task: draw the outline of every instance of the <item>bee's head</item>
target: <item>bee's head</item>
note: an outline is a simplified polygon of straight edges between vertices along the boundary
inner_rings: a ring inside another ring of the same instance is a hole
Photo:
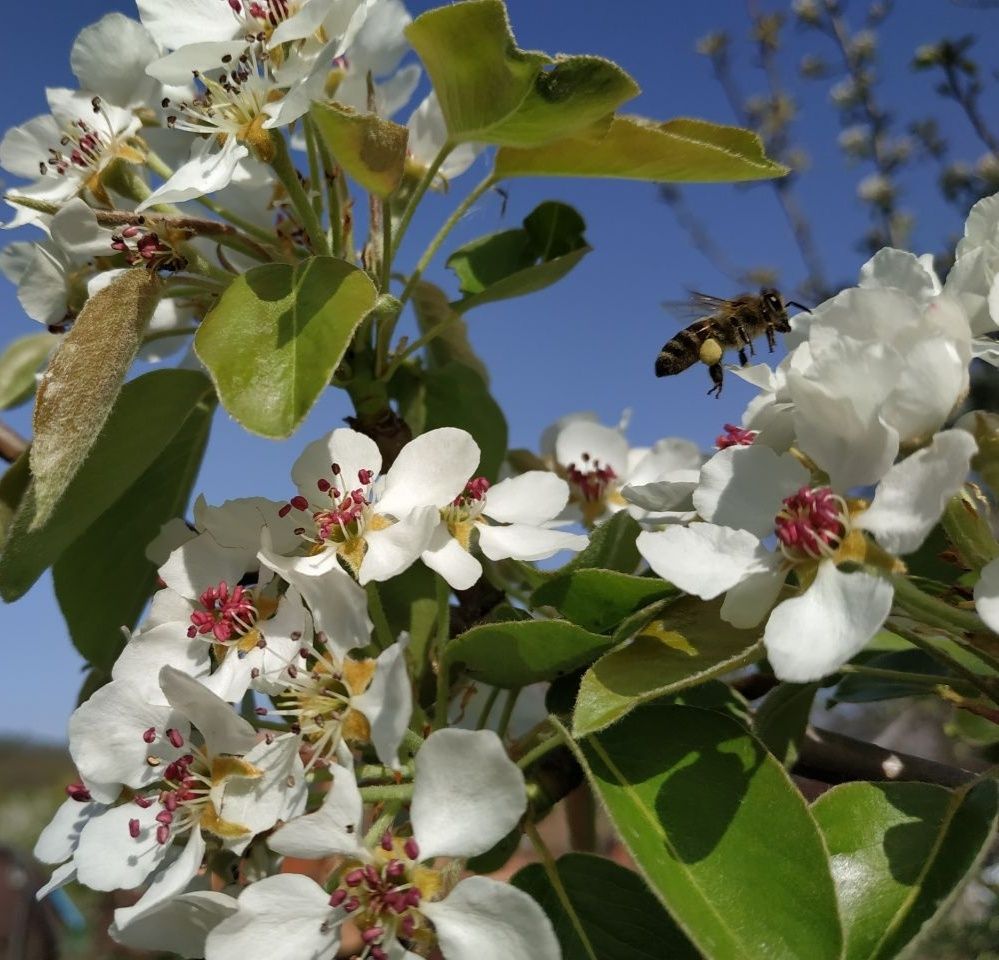
[[[785,306],[781,295],[777,289],[770,287],[763,287],[760,292],[761,300],[775,327],[782,332],[788,332],[790,328]]]

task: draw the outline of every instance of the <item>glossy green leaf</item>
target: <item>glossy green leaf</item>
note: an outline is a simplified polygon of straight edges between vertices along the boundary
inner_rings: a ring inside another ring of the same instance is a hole
[[[535,590],[531,598],[531,607],[552,606],[568,619],[577,624],[595,632],[607,631],[632,614],[658,600],[679,596],[679,591],[661,579],[634,576],[616,571],[590,568],[570,572],[548,580]]]
[[[636,82],[616,65],[599,57],[577,56],[552,58],[542,53],[517,49],[504,6],[500,0],[469,0],[463,3],[435,8],[415,19],[404,31],[426,68],[440,102],[451,140],[529,146],[546,142],[588,128],[607,117],[616,107],[639,92]]]
[[[522,620],[477,625],[452,640],[446,649],[446,659],[451,664],[462,664],[473,677],[486,683],[505,688],[516,688],[540,681],[549,681],[591,662],[608,649],[612,641],[608,637],[594,634],[566,621],[556,620]]]
[[[220,399],[227,412],[250,431],[271,438],[286,438],[297,428],[313,406],[341,360],[359,323],[375,305],[377,293],[368,275],[347,262],[329,257],[314,257],[293,266],[284,263],[258,266],[235,278],[203,321],[194,340],[196,352],[211,374]]]
[[[720,602],[706,603],[690,596],[668,606],[662,617],[649,624],[628,644],[605,655],[588,670],[582,681],[573,718],[574,735],[580,736],[600,730],[619,720],[639,705],[704,681],[761,658],[763,653],[758,630],[738,630],[719,618]]]
[[[861,674],[847,674],[839,682],[829,700],[831,706],[837,703],[866,703],[915,696],[930,695],[934,693],[934,686],[918,682],[918,677],[911,682],[869,676]],[[935,676],[948,675],[948,669],[924,651],[912,648],[863,657],[863,665],[872,668]]]
[[[449,304],[447,296],[439,287],[421,280],[415,287],[412,300],[421,336],[437,329],[437,335],[427,344],[426,353],[430,367],[442,367],[453,360],[473,369],[488,386],[489,380],[487,367],[474,351],[469,340],[467,324],[460,314]]]
[[[54,589],[74,645],[90,665],[108,674],[125,642],[121,627],[134,628],[157,583],[156,567],[146,556],[146,546],[155,538],[164,522],[184,514],[200,466],[209,433],[213,405],[205,404],[194,409],[170,443],[138,479],[65,550],[53,566]]]
[[[615,178],[659,182],[728,182],[768,179],[785,175],[788,169],[767,157],[762,142],[756,134],[738,127],[720,125],[694,119],[682,118],[662,123],[634,116],[615,116],[608,131],[602,137],[586,136],[570,137],[532,148],[505,146],[496,154],[495,171],[498,178],[540,175]]]
[[[310,116],[337,162],[364,190],[384,198],[393,193],[401,183],[405,166],[408,135],[408,128],[373,114],[363,114],[335,102],[314,102],[310,109]]]
[[[817,683],[799,684],[786,682],[780,684],[768,693],[756,713],[753,726],[755,734],[767,748],[786,768],[791,769],[797,760],[816,694],[821,686]]]
[[[940,917],[953,896],[986,855],[994,838],[999,800],[999,789],[994,781],[988,780],[952,791],[936,785],[917,783],[848,783],[836,787],[819,797],[811,808],[828,846],[846,932],[846,960],[884,960],[894,957],[929,929],[934,919]]]
[[[696,707],[655,705],[644,706],[610,729],[588,736],[573,746],[590,783],[649,886],[695,946],[710,960],[840,960],[842,941],[835,892],[822,840],[802,797],[778,762],[736,720]]]
[[[428,370],[424,377],[425,397],[425,431],[444,426],[457,427],[468,431],[480,446],[481,458],[477,473],[491,480],[496,480],[506,451],[508,430],[504,414],[490,393],[485,383],[475,370],[453,360],[439,368]]]
[[[524,221],[522,228],[504,231],[474,240],[451,254],[446,264],[457,274],[465,298],[451,305],[462,314],[475,306],[536,292],[556,282],[568,273],[591,249],[585,241],[585,221],[571,206],[554,201],[548,201],[538,206]]]
[[[421,564],[414,564],[402,573],[376,585],[391,631],[397,636],[404,631],[409,634],[410,640],[405,651],[415,677],[426,663],[426,652],[436,621],[437,611],[435,578],[433,572]]]
[[[552,922],[562,950],[563,960],[695,960],[700,956],[636,873],[610,860],[584,853],[572,853],[562,856],[555,865],[564,900],[541,864],[532,864],[519,871],[509,882],[534,898]]]
[[[52,351],[59,342],[51,333],[38,333],[18,338],[11,342],[0,356],[0,409],[8,409],[19,405],[29,400],[34,393],[36,384],[36,375]]]
[[[36,506],[33,485],[28,488],[13,519],[0,556],[0,597],[9,602],[21,597],[56,558],[139,479],[181,431],[189,417],[212,403],[212,387],[203,373],[187,370],[157,370],[127,383],[85,462],[65,491],[51,517],[42,525],[34,524]]]
[[[160,282],[154,272],[141,268],[127,269],[89,299],[53,355],[39,383],[33,415],[33,438],[30,454],[34,504],[32,524],[36,527],[47,521],[69,484],[86,460],[117,399],[127,373],[141,345],[143,335],[157,301]]]
[[[25,451],[17,460],[10,464],[0,477],[0,544],[3,544],[9,526],[13,519],[30,482],[29,451]]]
[[[609,569],[632,574],[637,568],[641,560],[636,544],[637,536],[641,529],[636,520],[625,510],[621,510],[600,524],[591,532],[588,545],[563,567],[549,573],[549,577],[560,576],[576,570],[591,568]]]

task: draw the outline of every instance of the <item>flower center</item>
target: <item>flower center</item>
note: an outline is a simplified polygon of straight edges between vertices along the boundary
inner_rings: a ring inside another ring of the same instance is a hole
[[[180,271],[186,268],[188,260],[177,253],[172,247],[161,240],[157,233],[148,230],[139,224],[130,224],[112,236],[111,248],[115,251],[123,254],[131,266],[143,265],[152,270]]]
[[[724,426],[724,433],[716,437],[715,441],[715,445],[719,450],[726,449],[733,446],[749,446],[754,442],[759,431],[749,430],[736,425],[727,423]]]
[[[253,600],[253,593],[239,584],[231,590],[224,580],[216,586],[207,588],[199,597],[200,610],[194,610],[190,616],[191,623],[186,634],[190,638],[210,635],[213,640],[224,645],[246,635],[253,629],[258,617],[258,612]]]
[[[570,463],[566,469],[566,478],[576,498],[585,503],[603,502],[609,489],[617,478],[617,474],[611,466],[602,464],[600,460],[592,457],[585,451],[580,457],[580,464]]]
[[[775,531],[782,553],[794,563],[831,557],[843,541],[850,527],[849,512],[846,502],[828,487],[813,488],[803,487],[796,493],[784,500],[781,509],[775,519]]]
[[[429,924],[418,908],[422,900],[436,892],[440,882],[435,872],[419,865],[419,847],[414,838],[398,839],[388,829],[382,838],[373,863],[361,864],[346,871],[331,894],[329,902],[332,907],[343,909],[360,930],[363,948],[355,960],[387,960],[389,947],[393,940],[401,940],[404,946],[430,945],[432,936]]]
[[[465,549],[469,550],[471,533],[474,523],[479,521],[485,506],[487,492],[491,483],[484,477],[479,476],[470,480],[463,491],[449,504],[440,510],[441,516],[451,533]]]
[[[55,175],[64,177],[71,171],[85,179],[100,169],[103,160],[116,136],[113,125],[102,104],[101,98],[95,96],[91,101],[94,113],[103,121],[104,130],[100,130],[82,118],[77,118],[64,128],[57,147],[49,147],[48,155],[39,162],[39,173],[43,176]]]

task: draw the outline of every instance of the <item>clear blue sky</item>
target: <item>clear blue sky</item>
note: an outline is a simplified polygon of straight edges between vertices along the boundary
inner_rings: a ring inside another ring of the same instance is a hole
[[[444,252],[473,237],[517,224],[541,200],[552,198],[574,204],[585,217],[594,251],[566,280],[538,295],[479,308],[469,315],[473,344],[491,366],[494,393],[508,414],[512,446],[535,447],[541,428],[564,413],[589,408],[613,424],[625,407],[634,410],[629,435],[635,445],[678,433],[708,446],[724,422],[737,417],[752,391],[730,376],[719,402],[705,396],[708,376],[700,369],[667,381],[654,379],[654,354],[678,326],[660,307],[661,300],[681,298],[689,287],[725,295],[736,292],[690,245],[651,185],[608,181],[524,180],[509,184],[510,206],[501,220],[499,197],[486,197],[454,233]],[[736,0],[603,0],[507,0],[520,46],[569,53],[598,53],[617,61],[634,75],[644,91],[627,109],[660,119],[688,115],[731,123],[731,114],[705,59],[694,53],[695,40],[710,30],[724,28],[745,36],[746,6]],[[16,605],[0,608],[0,733],[22,731],[44,738],[61,738],[80,683],[81,659],[71,647],[47,577]],[[827,97],[828,82],[800,83],[792,75],[797,56],[784,58],[784,71],[802,95],[796,137],[812,155],[812,165],[798,188],[831,277],[850,281],[864,258],[854,248],[867,220],[854,191],[864,167],[848,169],[834,143],[839,126]],[[3,13],[6,41],[0,76],[7,94],[0,102],[0,129],[45,111],[44,86],[73,85],[67,55],[77,30],[113,9],[135,15],[130,0],[50,0],[43,4],[10,3]],[[882,96],[905,120],[930,107],[959,156],[975,158],[983,152],[954,108],[937,99],[930,76],[909,72],[908,61],[917,45],[947,35],[979,34],[978,54],[987,59],[999,41],[999,11],[970,9],[945,0],[904,0],[881,33],[886,79]],[[341,423],[349,410],[345,396],[329,392],[297,436],[282,444],[251,437],[219,414],[198,486],[212,502],[240,495],[286,496],[290,465],[304,444]],[[730,258],[745,265],[766,262],[779,266],[789,289],[802,279],[801,263],[769,187],[699,186],[689,191],[690,204],[716,231]],[[931,167],[907,176],[905,202],[921,215],[911,248],[920,253],[960,227],[962,219],[938,197]],[[423,206],[405,243],[400,269],[412,263],[458,196],[483,174],[483,162],[452,186],[452,197],[434,197]],[[10,285],[0,279],[0,344],[38,328],[23,314]],[[744,44],[736,55],[746,91],[763,90],[763,80]],[[821,38],[791,28],[787,34],[797,53],[830,51]],[[442,259],[428,272],[428,278],[456,290]],[[15,427],[27,433],[30,413],[25,407],[6,416]],[[428,0],[408,0],[413,15],[436,5]],[[763,0],[766,10],[790,5]]]

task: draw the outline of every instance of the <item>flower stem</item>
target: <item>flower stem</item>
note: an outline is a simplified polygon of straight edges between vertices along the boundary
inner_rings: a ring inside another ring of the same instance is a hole
[[[894,632],[945,665],[956,674],[994,703],[999,704],[999,696],[989,678],[979,675],[954,658],[937,647],[928,638],[924,637],[914,630],[892,623],[889,628]]]
[[[415,211],[436,176],[441,165],[454,148],[455,144],[445,143],[440,149],[421,180],[416,187],[400,219],[393,246],[393,256],[397,253]]]
[[[425,250],[409,278],[400,297],[401,303],[405,304],[411,296],[424,271],[450,232],[465,215],[474,203],[496,183],[496,176],[491,172],[487,177],[482,180],[455,209],[438,231]]]
[[[507,695],[497,729],[497,733],[501,739],[506,737],[514,709],[521,692],[521,688],[510,689]]]
[[[450,635],[450,587],[440,574],[435,574],[437,610],[436,650],[437,668],[436,699],[434,711],[433,730],[439,729],[447,725],[450,696],[450,667],[446,654],[446,648]]]
[[[398,799],[387,803],[381,815],[375,819],[365,836],[364,844],[372,846],[378,842],[386,829],[390,828],[402,806],[402,801]]]
[[[323,210],[323,195],[319,187],[321,172],[315,128],[310,118],[307,114],[303,122],[309,171],[309,182],[311,191],[313,195],[312,202],[313,210],[317,218],[322,218]]]
[[[342,258],[344,241],[343,222],[343,216],[339,184],[343,177],[342,173],[323,138],[317,137],[318,146],[322,164],[326,195],[330,235],[333,255]]]
[[[493,687],[487,697],[479,716],[476,726],[477,731],[483,729],[486,725],[492,710],[501,691],[499,687]]]
[[[300,180],[298,172],[293,163],[284,136],[272,130],[271,141],[275,149],[275,154],[271,162],[272,167],[285,189],[308,236],[315,254],[330,256],[331,252],[326,233]]]
[[[980,633],[988,630],[977,614],[970,611],[961,610],[922,591],[907,577],[900,575],[892,575],[890,579],[895,591],[895,599],[899,606],[927,625],[960,632]]]
[[[394,638],[376,583],[370,582],[365,587],[367,595],[369,611],[371,615],[375,630],[375,639],[378,646],[381,650],[385,650],[393,644]]]
[[[905,671],[871,667],[861,664],[845,664],[839,668],[838,672],[903,684],[923,686],[930,688],[929,693],[934,687],[947,686],[958,689],[966,689],[972,685],[956,677],[909,672]]]
[[[376,785],[360,787],[359,791],[365,802],[396,801],[407,801],[412,798],[413,786],[411,782],[401,784]]]
[[[517,765],[522,769],[527,769],[550,752],[564,745],[564,740],[560,730],[555,726],[553,736],[548,737],[543,740],[527,753],[517,760]]]
[[[380,265],[380,281],[379,288],[381,293],[389,292],[391,276],[392,256],[392,219],[390,202],[386,199],[381,202],[382,239],[383,245],[382,261]]]

